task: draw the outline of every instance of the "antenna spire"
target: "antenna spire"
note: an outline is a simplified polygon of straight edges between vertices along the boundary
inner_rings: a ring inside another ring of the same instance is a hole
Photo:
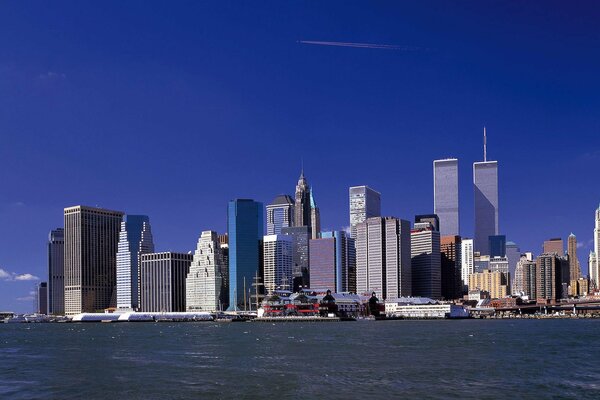
[[[487,162],[487,141],[486,128],[485,125],[483,129],[484,145],[484,162]]]

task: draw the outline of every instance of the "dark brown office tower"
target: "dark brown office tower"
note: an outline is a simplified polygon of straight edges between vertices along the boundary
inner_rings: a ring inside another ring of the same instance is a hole
[[[545,241],[543,245],[543,253],[556,253],[559,257],[563,257],[564,255],[564,247],[563,240],[560,238],[552,238],[552,239]]]
[[[457,299],[463,296],[461,274],[460,256],[461,248],[461,236],[442,236],[440,243],[442,280],[441,285],[442,295],[444,299],[449,300]]]
[[[577,257],[577,240],[575,234],[571,233],[568,238],[568,250],[567,248],[569,262],[570,274],[570,281],[578,281],[581,277],[581,272],[580,265],[579,261]]]
[[[557,256],[556,252],[541,254],[536,261],[536,293],[538,302],[547,302],[554,303],[559,299],[568,297],[568,288],[570,275],[569,272],[569,264],[567,258]]]

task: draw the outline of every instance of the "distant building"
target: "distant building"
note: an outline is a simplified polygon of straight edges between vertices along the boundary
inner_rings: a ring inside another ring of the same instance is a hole
[[[494,271],[484,270],[481,272],[477,272],[472,274],[469,279],[469,292],[476,290],[484,291],[489,293],[491,298],[504,298],[509,294],[508,281],[507,275],[499,271]]]
[[[533,286],[535,286],[535,262],[530,255],[523,254],[520,258],[516,265],[515,270],[514,276],[511,287],[512,289],[512,293],[516,295],[523,293],[530,294],[531,290],[531,287],[527,287],[526,282],[526,275],[531,268],[532,267],[527,265],[532,263],[534,271],[531,279],[529,279],[533,281]]]
[[[292,238],[286,235],[266,235],[263,240],[264,280],[265,290],[267,294],[272,293],[276,290],[292,290],[293,273],[292,264]]]
[[[181,312],[186,311],[186,279],[193,257],[191,254],[168,252],[163,252],[159,253],[151,253],[141,254],[140,283],[140,292],[141,296],[140,311],[147,312]]]
[[[314,191],[311,187],[310,196],[311,218],[311,238],[316,239],[320,237],[321,231],[320,215],[320,211],[314,199]]]
[[[301,226],[306,226],[311,227],[311,216],[310,193],[310,187],[306,179],[302,170],[296,187],[295,194],[295,211],[294,226],[298,227]]]
[[[434,212],[439,218],[439,230],[442,237],[447,236],[457,236],[460,234],[459,223],[459,196],[458,173],[458,159],[433,160],[434,182]]]
[[[48,248],[48,313],[52,315],[65,315],[64,299],[65,295],[64,288],[64,231],[62,227],[51,231],[49,235]]]
[[[411,250],[410,222],[391,217],[372,217],[356,225],[356,290],[358,294],[376,292],[381,299],[392,299],[403,296],[413,296],[412,287]]]
[[[228,209],[229,281],[229,305],[228,310],[237,310],[247,308],[250,304],[250,295],[253,281],[256,276],[262,274],[260,269],[262,256],[261,245],[264,231],[263,224],[263,208],[262,203],[247,199],[237,199],[229,202]]]
[[[554,238],[543,242],[543,253],[555,253],[560,257],[564,256],[564,247],[563,240],[560,238]]]
[[[509,270],[509,278],[511,281],[511,289],[513,286],[513,282],[516,276],[516,267],[521,257],[521,253],[520,249],[517,244],[509,240],[506,244],[506,257],[508,262]],[[513,291],[514,294],[514,288]]]
[[[537,277],[538,273],[537,262],[526,257],[525,260],[522,259],[523,274],[522,272],[523,279],[523,291],[531,300],[535,300],[538,298],[537,285]]]
[[[285,235],[290,236],[292,240],[292,263],[293,285],[293,291],[296,292],[302,287],[309,287],[309,259],[310,255],[309,248],[309,242],[311,235],[311,228],[306,226],[301,227],[286,227],[282,228],[282,234]]]
[[[70,316],[84,312],[95,312],[116,307],[116,255],[118,251],[119,232],[123,216],[122,212],[93,207],[79,206],[64,208],[64,239],[65,313]]]
[[[352,238],[356,239],[356,226],[360,223],[364,222],[366,219],[381,216],[381,197],[380,193],[364,185],[363,186],[349,187],[350,219],[350,234]]]
[[[467,290],[469,282],[469,277],[474,271],[474,244],[473,239],[461,239],[461,277],[463,288],[463,293],[467,293]]]
[[[568,286],[570,282],[569,266],[567,258],[557,256],[556,252],[545,253],[537,257],[536,264],[536,293],[538,302],[554,302],[559,299],[568,297]]]
[[[206,311],[211,312],[223,310],[227,307],[228,300],[227,283],[228,266],[223,255],[223,249],[219,241],[218,234],[213,231],[205,231],[201,233],[186,279],[186,311],[190,312],[195,311]]]
[[[442,297],[445,299],[457,299],[463,296],[463,289],[461,273],[461,236],[442,236],[440,248],[441,252],[441,275],[442,273],[441,285]]]
[[[117,260],[117,307],[121,309],[134,310],[139,308],[140,255],[154,252],[154,246],[149,217],[144,215],[126,215],[121,223],[121,228],[119,236],[118,251],[116,256]]]
[[[416,215],[415,218],[415,224],[424,223],[429,223],[433,229],[435,231],[439,232],[440,230],[440,221],[437,215],[435,214],[425,214],[423,215]]]
[[[568,238],[567,252],[569,261],[570,269],[570,277],[571,281],[578,281],[581,277],[581,272],[580,263],[577,256],[577,239],[575,235],[571,233]]]
[[[490,258],[488,266],[489,270],[493,272],[494,271],[499,271],[503,273],[508,277],[509,275],[509,268],[508,259],[505,257],[492,257],[494,258]]]
[[[474,220],[475,227],[474,250],[483,254],[489,254],[489,244],[488,237],[498,235],[499,230],[498,223],[499,206],[498,195],[498,161],[487,161],[487,157],[486,132],[484,127],[484,162],[474,162],[473,167],[474,191],[474,207],[475,211]]]
[[[272,203],[266,206],[267,214],[267,235],[281,234],[282,228],[287,227],[294,226],[294,201],[290,196],[282,194],[275,197]]]
[[[441,265],[440,242],[440,235],[429,222],[416,223],[411,232],[412,276],[412,291],[414,296],[428,297],[437,299],[441,298]]]
[[[588,260],[589,264],[589,268],[590,286],[596,289],[600,288],[600,259],[599,261],[600,253],[600,205],[595,212],[594,244],[594,248],[593,252],[591,252]]]
[[[352,267],[351,264],[352,252],[354,249],[354,242],[345,231],[332,231],[330,232],[322,232],[321,238],[310,240],[310,267],[311,289],[329,289],[336,293],[349,292],[349,273]]]
[[[489,251],[488,255],[491,257],[506,257],[506,235],[493,235],[489,237]]]
[[[41,282],[36,285],[36,313],[45,315],[48,314],[48,282]]]

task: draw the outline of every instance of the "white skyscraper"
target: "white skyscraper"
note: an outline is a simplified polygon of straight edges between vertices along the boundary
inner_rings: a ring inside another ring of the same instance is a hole
[[[351,237],[356,239],[356,225],[364,221],[369,218],[381,216],[381,197],[380,193],[366,186],[349,187],[350,219]]]
[[[454,236],[459,235],[459,200],[458,177],[458,159],[433,160],[434,184],[434,213],[439,217],[440,231],[440,236]]]
[[[186,281],[186,311],[205,311],[212,312],[221,310],[223,301],[224,287],[228,267],[224,260],[223,254],[217,233],[213,231],[203,231],[199,239],[197,245]]]
[[[277,289],[286,290],[292,290],[293,269],[292,268],[292,237],[285,235],[265,235],[263,242],[264,276],[264,283],[266,292],[271,293]]]
[[[116,256],[117,260],[117,307],[121,309],[135,310],[139,308],[140,292],[139,294],[140,270],[140,255],[154,252],[154,246],[149,217],[144,215],[126,215],[121,225],[119,236],[118,251]]]
[[[470,275],[474,273],[474,258],[473,239],[463,239],[461,243],[461,277],[463,284],[463,288],[467,289]]]
[[[600,250],[600,205],[595,213],[594,245],[594,249],[593,253],[590,253],[589,260],[589,274],[592,286],[596,288],[600,287],[600,263],[598,257]]]

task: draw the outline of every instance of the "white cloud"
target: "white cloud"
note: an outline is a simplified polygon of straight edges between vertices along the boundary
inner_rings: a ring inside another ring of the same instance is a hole
[[[12,274],[0,268],[0,279],[5,280],[10,280],[12,278]]]
[[[28,273],[24,273],[26,274],[19,274],[14,276],[14,280],[19,281],[26,281],[39,280],[39,278],[38,277]]]
[[[19,274],[12,272],[10,272],[0,268],[0,280],[9,281],[33,281],[38,280],[40,279],[36,276],[29,273]]]
[[[34,296],[26,296],[24,297],[19,297],[15,300],[20,301],[33,301],[35,299]]]

